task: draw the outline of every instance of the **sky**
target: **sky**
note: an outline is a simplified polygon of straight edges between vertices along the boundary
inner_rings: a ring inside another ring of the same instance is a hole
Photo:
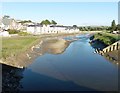
[[[26,20],[31,20],[37,22],[41,22],[41,21],[46,19],[51,20],[55,20],[58,24],[65,25],[76,25],[80,26],[85,25],[111,25],[111,21],[114,20],[115,20],[117,24],[118,20],[118,3],[116,2],[2,2],[2,8],[1,6],[2,11],[2,15],[8,15],[13,18],[17,19]]]

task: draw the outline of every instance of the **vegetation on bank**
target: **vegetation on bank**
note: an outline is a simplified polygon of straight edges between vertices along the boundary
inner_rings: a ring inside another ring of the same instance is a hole
[[[79,27],[79,30],[82,31],[105,31],[110,30],[110,27],[108,26],[83,26]]]
[[[32,22],[31,20],[24,20],[22,21],[18,22],[22,24]]]
[[[19,30],[9,29],[8,30],[9,34],[18,34],[20,31]]]
[[[101,33],[98,33],[94,35],[91,37],[93,40],[97,40],[105,44],[106,45],[110,45],[114,43],[119,40],[120,40],[120,38],[117,34],[107,33],[103,33],[105,32]]]
[[[111,32],[119,30],[117,31],[120,31],[120,24],[116,25],[115,21],[114,19],[111,23],[111,26],[80,26],[79,29],[81,31],[105,31],[103,32],[107,31]]]
[[[18,30],[10,29],[8,29],[9,34],[17,34],[21,36],[25,36],[30,35],[29,33]]]
[[[100,29],[100,27],[97,28],[96,27],[93,29],[99,30],[103,29],[104,30],[106,30],[101,32],[101,33],[94,34],[90,39],[94,41],[95,41],[95,40],[100,42],[106,45],[107,46],[112,44],[119,40],[120,40],[119,33],[117,34],[113,34],[113,31],[119,31],[120,33],[120,24],[116,25],[115,21],[114,19],[111,23],[111,26],[109,27],[101,27],[102,28]],[[91,26],[89,29],[90,31]]]
[[[57,23],[57,22],[53,20],[51,21],[50,21],[46,19],[46,20],[41,21],[41,23],[39,24],[44,25],[50,25],[51,24],[56,25]]]
[[[31,35],[29,33],[25,32],[19,32],[18,35],[22,36],[26,36]]]
[[[36,42],[41,38],[35,37],[11,37],[13,38],[9,37],[11,38],[3,38],[2,41],[2,58],[6,59],[8,57],[20,55],[18,54],[21,53],[25,51],[29,48]]]
[[[47,34],[36,36],[30,35],[24,36],[10,37],[3,37],[2,40],[2,56],[0,56],[4,59],[8,58],[9,57],[14,56],[12,57],[19,55],[21,53],[23,53],[33,45],[37,43],[39,41],[45,38],[50,38],[55,37],[62,36],[75,35],[73,34],[69,33],[71,34],[54,34],[50,35],[52,34]]]

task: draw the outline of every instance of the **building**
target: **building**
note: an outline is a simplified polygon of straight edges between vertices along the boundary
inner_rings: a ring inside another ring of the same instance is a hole
[[[80,31],[78,30],[80,29],[69,26],[65,26],[55,25],[45,25],[36,24],[32,25],[28,25],[27,28],[27,32],[31,34],[46,34],[59,33],[76,33]]]
[[[22,24],[18,22],[14,19],[9,17],[10,16],[5,16],[1,19],[2,27],[0,27],[4,30],[12,29],[19,30],[22,28]]]
[[[0,31],[0,36],[5,37],[10,37],[9,32],[7,31],[2,31],[1,33]]]
[[[0,21],[0,31],[7,31],[9,29],[19,30],[25,32],[32,34],[44,34],[59,33],[74,33],[79,32],[79,29],[76,27],[68,26],[54,25],[42,25],[38,23],[35,23],[30,21],[26,21],[16,20],[12,18],[9,17],[9,16],[5,16],[1,18]]]

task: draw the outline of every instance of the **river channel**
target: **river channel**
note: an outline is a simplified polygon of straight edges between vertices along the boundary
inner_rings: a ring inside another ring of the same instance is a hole
[[[94,53],[94,49],[95,50],[89,43],[89,35],[87,34],[83,34],[85,35],[71,36],[62,38],[62,39],[67,40],[71,40],[77,38],[76,40],[72,42],[66,47],[65,48],[61,53],[59,49],[59,53],[47,52],[44,53],[44,55],[39,56],[26,68],[22,71],[22,75],[23,77],[20,81],[20,85],[23,87],[19,90],[22,91],[117,91],[118,89],[118,66],[114,64],[108,60],[104,57],[98,54]]]

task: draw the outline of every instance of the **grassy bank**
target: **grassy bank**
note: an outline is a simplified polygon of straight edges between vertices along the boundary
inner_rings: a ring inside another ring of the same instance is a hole
[[[25,51],[29,48],[36,42],[40,39],[37,37],[10,37],[8,38],[2,38],[2,58],[6,59],[7,57],[16,56]]]
[[[52,39],[56,37],[61,38],[67,36],[71,36],[75,35],[82,34],[81,32],[79,33],[72,33],[64,34],[66,33],[56,34],[51,34],[37,35],[39,36],[33,35],[20,36],[8,37],[3,37],[2,40],[2,48],[1,53],[2,51],[2,57],[1,56],[0,58],[0,62],[3,64],[9,65],[15,67],[20,68],[25,67],[32,63],[33,61],[36,57],[37,56],[41,55],[40,51],[39,53],[35,52],[35,54],[31,49],[31,47],[35,45],[38,45],[40,42],[41,41],[45,39]],[[45,44],[46,49],[48,49],[48,48]],[[1,59],[1,57],[2,58],[2,62]]]
[[[54,34],[50,35],[50,34],[35,36],[31,35],[24,36],[10,37],[3,37],[2,40],[2,58],[5,59],[9,57],[12,57],[20,55],[19,54],[24,52],[31,47],[33,46],[31,45],[34,45],[39,41],[43,39],[48,38],[59,36],[60,36],[75,35],[73,33],[71,34]]]
[[[95,40],[98,40],[106,45],[110,45],[119,40],[120,40],[120,37],[116,34],[109,33],[103,32],[102,33],[98,33],[93,36],[94,41]]]

